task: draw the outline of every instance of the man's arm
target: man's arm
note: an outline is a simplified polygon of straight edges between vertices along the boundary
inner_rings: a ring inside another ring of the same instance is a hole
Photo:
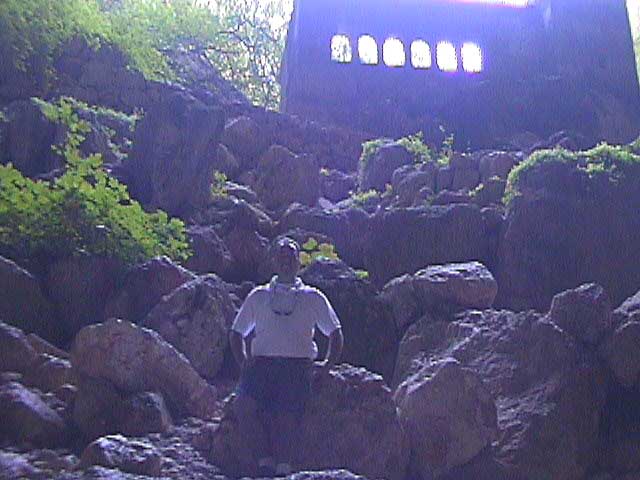
[[[231,329],[229,336],[230,346],[235,360],[241,369],[243,368],[250,357],[246,344],[245,338],[239,333]]]
[[[318,363],[325,368],[329,368],[334,365],[339,361],[342,351],[344,343],[344,340],[341,328],[336,328],[329,336],[329,342],[326,356],[325,360]]]

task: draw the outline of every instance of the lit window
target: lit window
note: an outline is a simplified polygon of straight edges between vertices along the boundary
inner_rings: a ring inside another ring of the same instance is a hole
[[[420,69],[427,69],[432,66],[431,51],[429,44],[423,40],[414,40],[411,45],[411,59],[413,67]]]
[[[368,35],[362,35],[358,40],[358,51],[360,60],[362,64],[371,65],[378,64],[378,49],[376,41],[372,36]]]
[[[340,63],[347,63],[351,62],[352,58],[352,52],[351,45],[349,39],[346,35],[334,35],[331,40],[331,57],[332,61]]]
[[[404,45],[400,40],[396,38],[390,37],[384,42],[383,49],[383,58],[384,62],[387,66],[394,67],[399,67],[405,65],[405,56]]]
[[[442,71],[447,72],[453,72],[457,71],[458,67],[458,62],[457,53],[455,48],[453,44],[449,42],[439,42],[437,46],[437,62],[438,66]]]
[[[480,48],[477,44],[473,43],[464,43],[461,50],[462,61],[463,67],[466,72],[473,73],[480,73],[483,69],[483,57],[482,52]]]

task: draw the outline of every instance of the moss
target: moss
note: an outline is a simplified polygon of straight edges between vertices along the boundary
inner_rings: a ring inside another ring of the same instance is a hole
[[[363,192],[352,193],[351,198],[352,202],[356,205],[360,206],[364,206],[372,202],[380,199],[381,195],[376,189],[371,189]]]
[[[635,152],[638,152],[638,140],[630,145],[614,146],[603,143],[589,150],[579,152],[575,152],[560,148],[536,151],[525,160],[511,170],[507,180],[507,185],[503,201],[505,205],[509,205],[520,193],[520,186],[526,174],[546,163],[559,163],[575,165],[576,169],[581,169],[591,176],[600,175],[607,175],[612,178],[620,174],[630,166],[640,166],[640,156]]]

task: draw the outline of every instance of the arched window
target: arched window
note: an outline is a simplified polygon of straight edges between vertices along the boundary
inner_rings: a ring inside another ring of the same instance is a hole
[[[395,37],[391,37],[384,41],[383,50],[383,58],[384,62],[387,66],[394,67],[400,67],[405,65],[406,60],[404,46],[401,40]]]
[[[431,50],[429,45],[426,41],[422,40],[414,40],[411,45],[411,62],[414,68],[419,69],[429,69],[432,65]]]
[[[437,44],[437,49],[436,54],[438,67],[445,72],[454,72],[458,70],[458,61],[456,49],[454,45],[450,42],[442,41]]]
[[[378,48],[376,40],[372,36],[368,35],[361,35],[358,40],[358,51],[361,64],[371,65],[375,65],[379,63],[378,54]]]
[[[335,62],[342,63],[348,63],[352,61],[352,50],[349,38],[346,35],[339,34],[332,36],[331,43],[331,60]]]
[[[461,51],[462,60],[463,68],[466,72],[471,73],[478,73],[482,72],[483,68],[483,56],[482,51],[478,45],[474,43],[468,42],[463,44]]]

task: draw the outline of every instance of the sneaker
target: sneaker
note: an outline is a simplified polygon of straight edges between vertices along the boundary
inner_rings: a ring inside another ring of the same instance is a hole
[[[266,477],[273,478],[276,474],[276,468],[274,459],[271,457],[267,457],[265,458],[261,458],[258,463],[258,477]]]
[[[292,473],[292,469],[290,465],[287,463],[280,463],[276,466],[275,475],[279,477],[284,477],[289,475]]]

